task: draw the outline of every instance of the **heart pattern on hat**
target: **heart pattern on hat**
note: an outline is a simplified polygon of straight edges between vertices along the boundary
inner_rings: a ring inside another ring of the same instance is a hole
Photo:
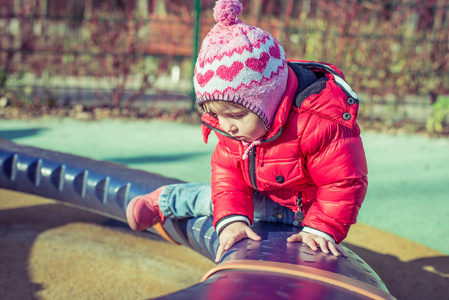
[[[269,53],[273,58],[280,59],[281,57],[280,49],[278,43],[275,43],[273,47],[272,45],[269,49]]]
[[[231,66],[222,65],[218,67],[216,71],[210,70],[207,71],[203,74],[197,72],[196,79],[200,86],[203,87],[216,75],[223,80],[231,82],[240,72],[245,66],[254,71],[258,72],[262,74],[264,71],[271,57],[279,59],[281,56],[279,45],[276,42],[275,45],[269,48],[269,55],[267,52],[263,52],[258,59],[253,57],[248,58],[244,64],[239,61],[234,61]]]
[[[223,65],[217,68],[216,75],[222,79],[231,82],[238,74],[244,67],[243,63],[238,61],[235,61],[230,67]]]
[[[263,52],[258,59],[251,57],[246,60],[245,65],[249,68],[257,72],[262,73],[263,73],[264,70],[270,58],[270,56],[268,53],[264,52]]]
[[[200,73],[199,72],[196,76],[196,79],[198,83],[201,87],[204,87],[211,79],[214,75],[214,71],[210,70],[208,70],[204,75]]]

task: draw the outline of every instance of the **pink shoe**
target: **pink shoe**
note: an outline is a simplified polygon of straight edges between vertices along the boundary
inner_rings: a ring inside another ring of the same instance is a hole
[[[153,226],[158,223],[164,224],[165,220],[165,216],[160,212],[158,200],[161,193],[165,186],[162,186],[151,193],[133,198],[128,205],[126,211],[126,217],[130,228],[136,231],[141,231]]]

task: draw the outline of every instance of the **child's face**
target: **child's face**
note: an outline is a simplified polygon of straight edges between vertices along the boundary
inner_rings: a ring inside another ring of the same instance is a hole
[[[215,106],[210,110],[211,115],[218,119],[221,128],[229,134],[238,140],[250,143],[264,136],[267,132],[260,118],[256,114],[241,106],[232,106],[218,105],[220,106]]]

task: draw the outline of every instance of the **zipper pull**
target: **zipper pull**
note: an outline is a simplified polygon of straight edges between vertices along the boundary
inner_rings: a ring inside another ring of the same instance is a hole
[[[298,222],[302,223],[304,219],[304,214],[302,210],[302,195],[300,194],[297,199],[297,205],[298,209],[295,213],[295,218]]]

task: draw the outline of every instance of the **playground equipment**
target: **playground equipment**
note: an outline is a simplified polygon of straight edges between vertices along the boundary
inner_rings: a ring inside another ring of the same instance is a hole
[[[352,251],[345,247],[350,257],[336,257],[319,251],[315,252],[301,243],[287,243],[286,238],[296,232],[292,226],[263,222],[255,222],[251,227],[262,237],[262,241],[242,240],[225,252],[220,262],[203,276],[200,283],[181,291],[158,298],[166,300],[179,299],[287,299],[295,297],[305,299],[395,299],[389,293],[385,285],[371,267]],[[121,221],[126,222],[126,206],[133,197],[148,193],[164,185],[181,181],[111,163],[17,144],[4,140],[0,140],[0,187],[40,196],[68,203]],[[212,217],[199,217],[189,219],[169,220],[163,225],[154,226],[151,230],[156,232],[171,242],[189,247],[213,261],[219,244],[219,239],[212,225]]]

